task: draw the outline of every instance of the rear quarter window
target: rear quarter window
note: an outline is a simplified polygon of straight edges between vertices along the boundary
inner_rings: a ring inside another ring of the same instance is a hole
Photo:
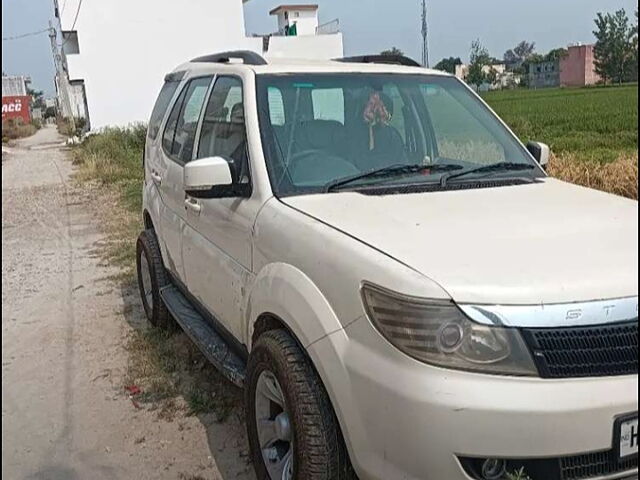
[[[163,86],[159,94],[153,109],[149,123],[148,132],[150,138],[155,139],[160,131],[161,124],[170,103],[179,85],[179,81],[167,81]]]

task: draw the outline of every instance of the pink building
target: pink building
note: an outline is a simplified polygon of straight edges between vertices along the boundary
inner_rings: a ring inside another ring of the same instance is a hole
[[[560,85],[570,87],[579,87],[593,85],[602,80],[595,70],[594,45],[578,45],[568,47],[568,55],[564,57],[560,60]]]

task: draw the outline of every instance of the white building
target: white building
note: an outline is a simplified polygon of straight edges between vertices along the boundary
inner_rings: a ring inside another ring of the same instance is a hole
[[[282,35],[286,35],[295,26],[295,31],[297,36],[316,35],[319,24],[318,15],[318,5],[313,5],[282,5],[272,10],[269,14],[277,16],[278,24],[278,32]]]
[[[315,9],[315,26],[309,35],[305,21],[296,37],[273,36],[247,36],[245,31],[243,5],[247,0],[191,0],[185,3],[172,0],[116,0],[83,2],[79,0],[53,1],[64,5],[63,11],[58,8],[62,37],[61,44],[69,79],[70,99],[74,100],[72,110],[80,111],[84,100],[78,101],[80,91],[85,92],[87,109],[92,129],[147,120],[165,75],[177,65],[195,57],[216,52],[241,49],[254,51],[267,57],[332,58],[343,56],[342,34],[338,31],[316,36],[317,18],[317,5]]]
[[[27,76],[6,76],[2,75],[2,97],[9,96],[28,96],[28,86],[31,82],[31,78]]]
[[[495,90],[515,87],[520,84],[521,78],[512,72],[507,71],[506,64],[494,64],[492,65],[484,65],[482,68],[482,72],[486,75],[488,75],[495,71],[496,79],[494,83],[486,83],[480,86],[479,90],[483,91],[490,90]],[[469,71],[470,66],[466,64],[460,64],[455,66],[455,76],[460,79],[466,81]]]

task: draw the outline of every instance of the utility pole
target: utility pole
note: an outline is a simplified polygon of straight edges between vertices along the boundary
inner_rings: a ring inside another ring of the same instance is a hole
[[[422,27],[423,47],[422,62],[424,67],[429,67],[429,56],[428,33],[428,28],[427,5],[426,0],[422,0]]]
[[[62,117],[68,116],[67,120],[70,122],[72,131],[75,131],[75,120],[69,96],[69,86],[68,77],[63,63],[62,54],[58,46],[57,39],[57,32],[51,20],[49,22],[49,34],[55,71],[55,84],[57,92],[60,111]]]

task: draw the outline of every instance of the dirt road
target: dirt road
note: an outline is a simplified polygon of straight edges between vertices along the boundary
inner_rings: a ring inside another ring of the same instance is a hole
[[[55,128],[44,128],[33,137],[19,142],[2,160],[2,474],[5,479],[73,480],[78,479],[201,479],[240,480],[253,478],[246,460],[246,444],[243,427],[237,419],[220,425],[205,417],[181,417],[165,421],[149,410],[136,408],[125,393],[123,381],[128,354],[123,346],[132,328],[131,314],[143,323],[135,294],[118,288],[109,277],[115,273],[95,252],[104,235],[88,194],[74,188],[69,180],[72,168]]]

